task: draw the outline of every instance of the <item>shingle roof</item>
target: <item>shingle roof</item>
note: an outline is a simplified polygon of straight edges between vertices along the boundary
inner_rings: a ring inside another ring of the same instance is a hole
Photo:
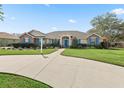
[[[18,37],[13,35],[5,32],[0,32],[0,39],[9,39],[18,40],[20,38]]]
[[[46,36],[45,35],[45,34],[37,30],[33,30],[35,29],[31,30],[31,31],[27,33],[36,37]]]
[[[60,37],[60,36],[65,35],[70,35],[75,37],[79,39],[86,39],[87,38],[87,34],[83,32],[77,31],[53,31],[55,32],[51,32],[47,34],[46,33],[46,38],[57,39],[61,38]]]

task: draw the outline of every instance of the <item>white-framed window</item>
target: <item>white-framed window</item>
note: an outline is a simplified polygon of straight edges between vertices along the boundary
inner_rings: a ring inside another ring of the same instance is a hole
[[[95,42],[96,38],[97,37],[91,37],[91,42]]]
[[[52,44],[52,39],[49,39],[49,44]]]
[[[81,39],[80,43],[83,44],[83,40]]]
[[[25,39],[25,43],[28,43],[29,42],[29,38],[26,37]]]

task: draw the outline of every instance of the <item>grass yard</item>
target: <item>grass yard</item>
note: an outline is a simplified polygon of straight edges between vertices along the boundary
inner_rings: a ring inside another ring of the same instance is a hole
[[[0,51],[0,55],[36,55],[41,54],[40,51],[41,50],[5,50],[1,49]],[[43,49],[43,54],[49,54],[56,51],[58,49]]]
[[[89,59],[100,61],[108,63],[117,65],[122,66],[124,66],[124,48],[122,49],[109,50],[105,49],[66,49],[62,54],[62,55],[76,57],[84,58]]]
[[[46,84],[32,79],[18,75],[5,73],[0,73],[0,88],[52,88],[50,86]]]

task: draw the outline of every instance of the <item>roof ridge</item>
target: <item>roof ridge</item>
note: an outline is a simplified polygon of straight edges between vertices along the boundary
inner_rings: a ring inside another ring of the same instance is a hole
[[[53,31],[46,34],[53,33],[60,32],[58,33],[67,32],[78,32],[86,34],[87,33],[83,32],[76,30],[66,30],[62,31]]]

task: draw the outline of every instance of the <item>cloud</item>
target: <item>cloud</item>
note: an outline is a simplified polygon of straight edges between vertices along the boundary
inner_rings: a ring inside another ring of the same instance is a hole
[[[53,30],[57,30],[59,28],[55,27],[50,28]]]
[[[120,8],[116,9],[115,9],[111,11],[111,12],[119,15],[124,14],[124,9]]]
[[[9,18],[12,20],[15,20],[16,18],[14,16]]]
[[[50,7],[50,4],[44,4],[45,6]]]
[[[76,23],[77,21],[73,19],[69,19],[68,22],[72,23]]]

